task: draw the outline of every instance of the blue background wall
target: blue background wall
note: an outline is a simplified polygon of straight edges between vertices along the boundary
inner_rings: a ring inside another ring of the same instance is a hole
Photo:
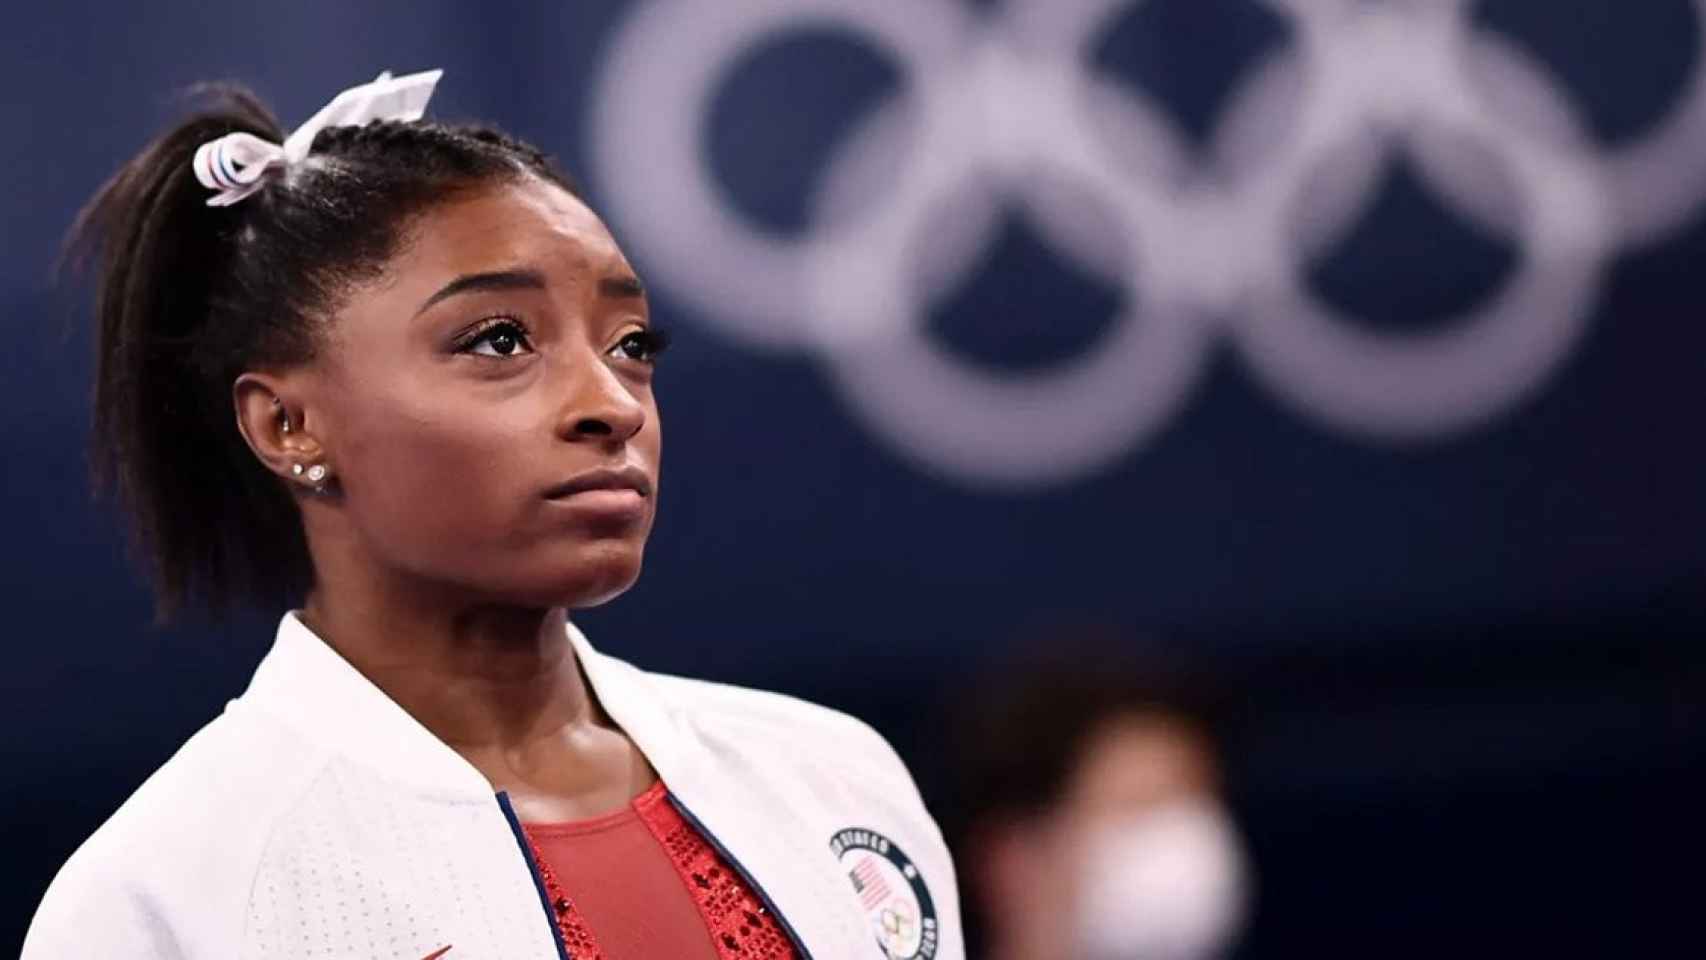
[[[717,321],[649,241],[628,244],[677,340],[658,386],[669,432],[665,505],[640,586],[581,621],[604,646],[650,667],[789,690],[860,713],[896,740],[944,817],[955,810],[939,724],[979,669],[1019,638],[1068,622],[1106,622],[1204,666],[1247,707],[1229,757],[1232,787],[1257,857],[1262,894],[1247,956],[1480,953],[1495,944],[1534,953],[1680,954],[1693,900],[1669,880],[1698,873],[1706,690],[1706,453],[1699,424],[1706,388],[1704,190],[1644,219],[1644,232],[1604,225],[1581,339],[1532,387],[1462,428],[1401,437],[1345,427],[1282,398],[1230,336],[1212,339],[1195,390],[1152,432],[1062,476],[1020,484],[983,479],[909,452],[859,408],[821,349],[760,349]],[[0,950],[17,941],[56,864],[177,744],[236,694],[270,638],[273,610],[229,624],[149,628],[149,600],[109,508],[90,502],[84,460],[91,347],[76,288],[54,288],[50,269],[65,225],[95,185],[177,112],[172,93],[201,79],[236,78],[255,86],[289,125],[379,69],[446,68],[433,115],[494,120],[560,155],[624,241],[641,231],[610,205],[618,180],[643,183],[653,157],[600,163],[590,129],[610,50],[635,13],[627,3],[104,4],[70,0],[11,11],[0,47],[1,303],[8,339],[0,358],[7,668],[0,672]],[[823,23],[788,32],[735,60],[705,111],[704,159],[732,211],[786,241],[814,230],[823,172],[864,120],[905,94],[916,73],[849,33]],[[1353,219],[1306,263],[1308,289],[1377,335],[1425,338],[1544,258],[1446,200],[1412,161],[1392,156]],[[1585,127],[1581,156],[1610,155],[1670,125],[1702,66],[1700,12],[1686,0],[1505,2],[1473,4],[1475,29],[1528,57]],[[1030,180],[996,176],[981,246],[928,312],[929,341],[995,376],[1019,376],[1101,350],[1126,295],[1011,199]],[[1297,37],[1291,17],[1252,3],[1151,0],[1111,19],[1081,62],[1106,84],[1159,102],[1196,170],[1236,88]],[[1662,167],[1706,166],[1706,138],[1666,153]],[[998,3],[955,7],[984,26],[1018,19]],[[1259,325],[1273,304],[1257,295],[1223,307]],[[1401,110],[1370,129],[1409,130]]]

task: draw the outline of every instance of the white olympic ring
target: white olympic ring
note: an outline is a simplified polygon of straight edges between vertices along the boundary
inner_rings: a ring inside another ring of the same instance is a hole
[[[1280,398],[1322,422],[1362,436],[1399,440],[1440,435],[1490,419],[1535,389],[1567,359],[1586,327],[1606,262],[1620,247],[1653,240],[1684,221],[1706,195],[1706,72],[1699,67],[1658,131],[1614,151],[1593,145],[1547,72],[1502,40],[1472,28],[1468,0],[1409,0],[1376,6],[1348,0],[1264,0],[1293,26],[1293,42],[1248,73],[1214,127],[1204,158],[1192,158],[1165,113],[1140,93],[1090,73],[1087,48],[1114,17],[1143,0],[1012,0],[999,19],[975,16],[949,0],[867,3],[852,0],[667,0],[641,5],[613,38],[595,89],[591,129],[595,179],[615,225],[647,271],[727,335],[752,347],[817,351],[854,414],[919,464],[972,484],[1024,488],[1075,479],[1136,448],[1184,406],[1218,335],[1230,336],[1255,374]],[[906,88],[844,139],[817,187],[808,235],[785,238],[756,227],[727,206],[701,147],[710,102],[740,58],[783,35],[812,28],[852,32],[899,66]],[[1423,335],[1384,334],[1348,323],[1304,288],[1304,263],[1344,233],[1373,198],[1374,174],[1390,150],[1404,150],[1432,190],[1522,251],[1516,273],[1486,304]],[[992,373],[948,353],[923,333],[919,275],[947,284],[969,273],[995,207],[1008,200],[1024,205],[1052,244],[1126,290],[1124,314],[1087,355],[1035,374]],[[1705,25],[1706,0],[1691,0]]]

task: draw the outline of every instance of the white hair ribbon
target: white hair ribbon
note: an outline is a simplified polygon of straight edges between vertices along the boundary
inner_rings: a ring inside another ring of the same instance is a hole
[[[260,189],[262,174],[271,166],[296,164],[305,158],[316,135],[324,128],[334,126],[362,126],[375,120],[415,121],[421,117],[443,70],[433,70],[393,78],[387,71],[371,82],[343,91],[307,121],[293,131],[281,146],[244,132],[232,133],[200,145],[191,161],[196,178],[203,186],[218,192],[206,202],[211,206],[230,206]]]

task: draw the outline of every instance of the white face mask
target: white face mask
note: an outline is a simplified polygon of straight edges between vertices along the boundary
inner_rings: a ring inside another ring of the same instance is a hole
[[[1087,960],[1207,960],[1225,953],[1242,926],[1249,892],[1245,856],[1228,814],[1215,802],[1205,800],[1178,803],[1092,828],[1081,863],[1077,924],[1079,955]]]

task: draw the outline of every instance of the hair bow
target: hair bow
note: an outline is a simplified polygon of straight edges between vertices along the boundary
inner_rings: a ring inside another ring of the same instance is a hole
[[[292,132],[281,145],[244,132],[232,133],[204,143],[196,151],[191,165],[200,184],[217,193],[207,201],[209,206],[229,206],[260,190],[262,174],[270,167],[296,164],[305,158],[316,135],[327,126],[361,126],[376,120],[416,121],[421,117],[443,70],[432,70],[394,78],[386,71],[373,81],[341,92],[311,118]]]

